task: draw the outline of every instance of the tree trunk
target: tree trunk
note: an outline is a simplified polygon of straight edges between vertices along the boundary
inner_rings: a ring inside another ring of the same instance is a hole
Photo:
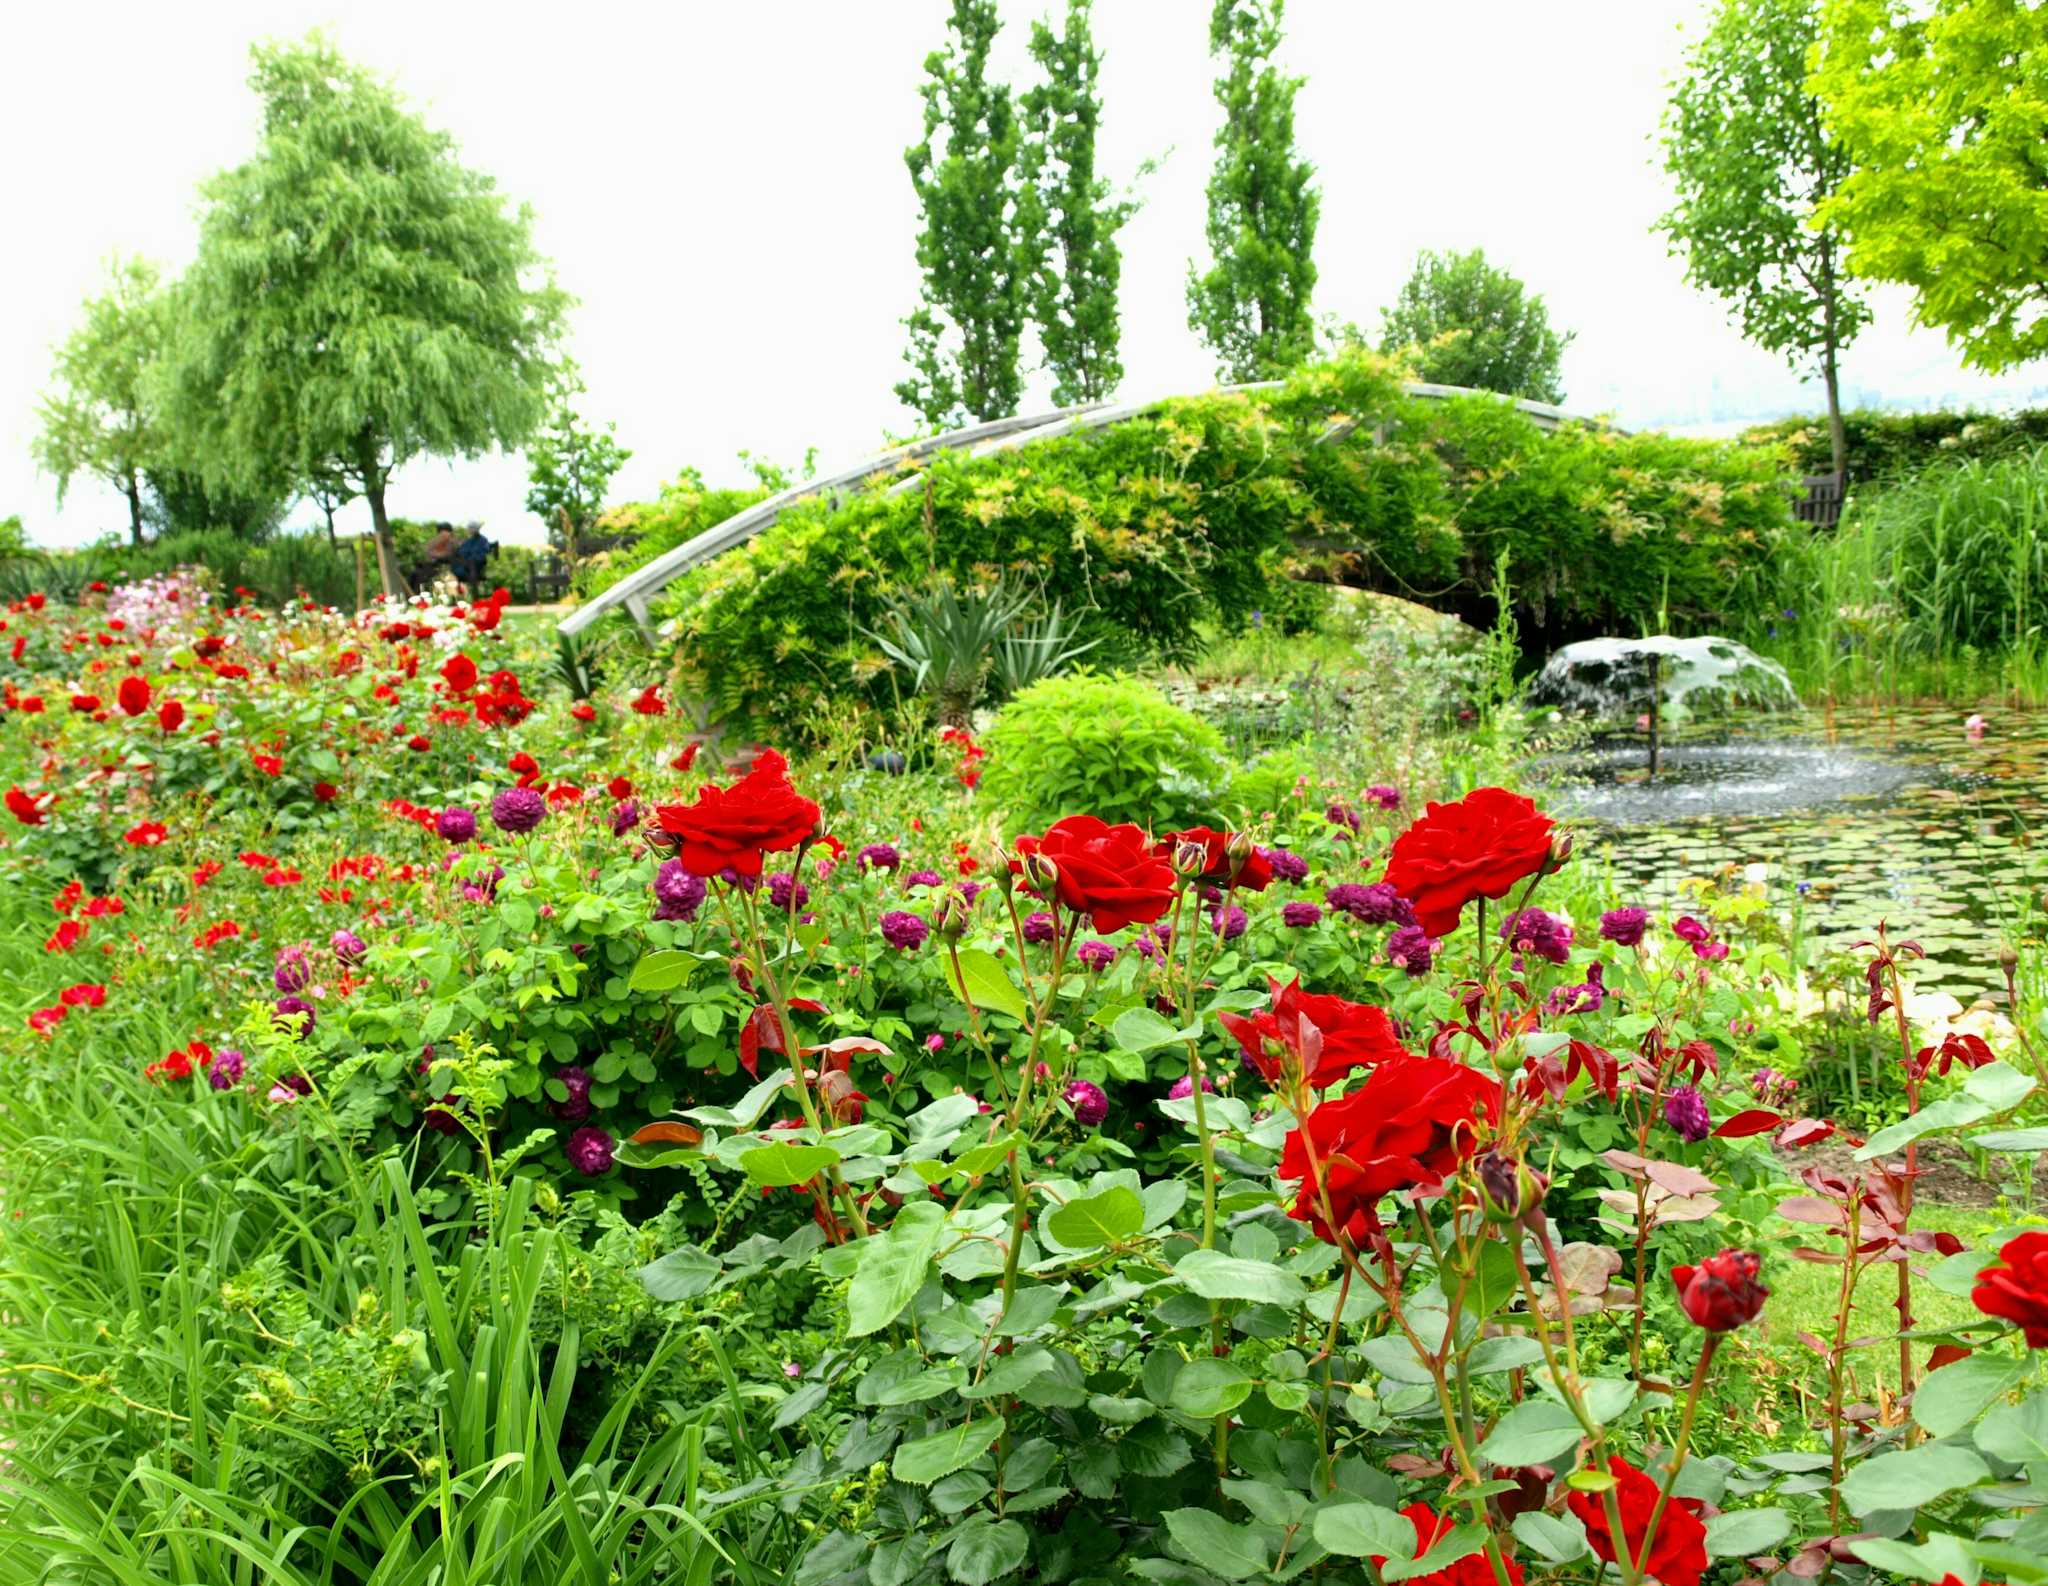
[[[144,532],[138,481],[134,472],[130,471],[125,478],[125,493],[129,503],[131,539],[133,545],[139,547],[144,544]]]
[[[1840,406],[1839,383],[1839,345],[1836,327],[1837,292],[1831,248],[1824,248],[1822,259],[1823,327],[1822,368],[1827,402],[1831,449],[1831,467],[1841,489],[1846,493],[1846,435]]]
[[[330,500],[322,499],[320,503],[324,513],[327,531],[331,547],[338,549],[338,537],[335,526],[334,517],[334,503]]]
[[[373,531],[380,577],[385,593],[403,599],[410,595],[410,588],[397,563],[386,509],[384,483],[380,474],[372,472],[365,482],[364,494],[370,505],[373,521]]]

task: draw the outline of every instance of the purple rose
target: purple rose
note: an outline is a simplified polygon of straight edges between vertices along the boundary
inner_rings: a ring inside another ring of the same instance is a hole
[[[586,1126],[573,1131],[565,1145],[565,1152],[571,1165],[580,1173],[589,1176],[596,1176],[609,1170],[613,1164],[614,1142],[610,1133],[600,1127]]]
[[[228,1091],[242,1078],[246,1066],[244,1054],[240,1050],[231,1048],[219,1051],[208,1069],[208,1083],[216,1091]]]
[[[1036,944],[1048,943],[1054,939],[1056,928],[1052,914],[1042,911],[1033,911],[1022,920],[1022,935],[1026,942]]]
[[[280,949],[276,956],[272,980],[278,991],[289,994],[303,990],[312,980],[312,968],[303,947],[294,945]]]
[[[1248,916],[1243,908],[1233,904],[1210,908],[1209,915],[1213,929],[1224,940],[1231,940],[1243,935],[1248,926]]]
[[[1428,973],[1441,946],[1441,941],[1430,937],[1421,926],[1412,924],[1399,927],[1387,938],[1387,948],[1390,961],[1404,969],[1412,977],[1419,977]]]
[[[669,859],[657,868],[653,885],[657,903],[653,918],[658,920],[688,922],[693,921],[708,892],[706,882],[686,869],[680,859]]]
[[[473,839],[476,831],[476,817],[474,811],[462,806],[449,806],[441,811],[436,821],[436,829],[439,836],[451,844],[465,843]]]
[[[1649,914],[1646,908],[1631,906],[1604,912],[1601,916],[1599,931],[1603,938],[1620,946],[1633,948],[1643,940],[1649,920]]]
[[[770,904],[779,911],[787,912],[804,907],[808,902],[810,895],[807,886],[802,883],[790,872],[774,872],[768,878]]]
[[[1377,784],[1367,787],[1364,796],[1368,802],[1384,810],[1394,810],[1399,808],[1401,803],[1401,795],[1398,789],[1388,785]]]
[[[1326,819],[1330,824],[1344,827],[1354,832],[1359,830],[1362,824],[1359,815],[1347,805],[1340,801],[1331,803],[1326,810]]]
[[[514,835],[527,833],[539,826],[547,815],[546,801],[542,795],[530,788],[514,787],[499,792],[493,797],[490,808],[492,819],[501,830]]]
[[[1604,965],[1596,961],[1588,967],[1586,980],[1581,984],[1561,986],[1552,992],[1546,1003],[1549,1012],[1560,1015],[1600,1011],[1607,994],[1603,982]]]
[[[1093,1128],[1102,1122],[1108,1111],[1108,1097],[1101,1087],[1089,1081],[1077,1079],[1068,1084],[1062,1092],[1062,1098],[1072,1110],[1077,1122],[1087,1128]]]
[[[365,958],[368,950],[366,942],[352,931],[338,928],[330,937],[330,947],[338,962],[345,968],[352,969],[361,965]]]
[[[880,934],[890,946],[905,950],[912,950],[922,945],[929,935],[930,927],[927,921],[917,914],[905,911],[893,910],[882,913],[878,922]]]
[[[590,1117],[594,1109],[590,1094],[594,1078],[584,1067],[572,1065],[558,1070],[554,1077],[561,1083],[567,1092],[566,1098],[560,1101],[549,1101],[550,1109],[557,1118],[567,1122],[579,1122]]]
[[[897,870],[901,862],[901,857],[897,849],[886,843],[872,843],[861,848],[856,856],[858,864],[864,869],[875,869],[890,872]]]
[[[1292,928],[1306,928],[1316,926],[1324,916],[1321,907],[1311,902],[1292,901],[1283,905],[1281,912],[1282,924]]]
[[[1081,943],[1076,950],[1076,957],[1083,967],[1092,972],[1098,972],[1108,968],[1114,961],[1118,952],[1112,944],[1098,939],[1091,939]]]
[[[637,801],[629,799],[620,803],[615,807],[611,821],[611,828],[614,836],[621,837],[638,826],[640,819],[640,808]]]
[[[1512,943],[1517,954],[1526,952],[1561,965],[1568,961],[1574,937],[1572,927],[1560,918],[1539,908],[1527,908],[1510,914],[1502,921],[1499,934],[1503,939]]]
[[[273,1011],[279,1019],[292,1025],[296,1035],[302,1037],[310,1035],[316,1023],[316,1012],[312,1004],[296,996],[287,995],[276,1000]]]
[[[1395,923],[1411,925],[1414,921],[1412,905],[1389,883],[1379,882],[1369,884],[1341,883],[1326,890],[1326,901],[1331,908],[1347,913],[1365,924],[1376,925]]]
[[[1273,876],[1277,879],[1288,882],[1298,882],[1306,878],[1309,868],[1306,861],[1290,851],[1276,847],[1263,847],[1259,851],[1266,860]]]
[[[944,886],[944,879],[938,872],[928,869],[921,869],[910,873],[903,878],[906,889],[921,886],[931,888]]]
[[[1664,1108],[1666,1121],[1689,1143],[1705,1139],[1711,1131],[1711,1120],[1706,1102],[1697,1089],[1683,1085],[1677,1087],[1666,1096]]]
[[[1708,941],[1711,935],[1709,928],[1691,916],[1683,916],[1672,925],[1673,933],[1683,940],[1696,945]]]
[[[1193,1091],[1192,1076],[1182,1074],[1171,1086],[1168,1093],[1168,1100],[1181,1100],[1190,1097]],[[1215,1085],[1205,1076],[1201,1081],[1204,1092],[1211,1094],[1215,1093]]]

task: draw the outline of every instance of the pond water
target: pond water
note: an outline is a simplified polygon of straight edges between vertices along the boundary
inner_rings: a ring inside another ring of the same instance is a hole
[[[2048,811],[2048,712],[1993,711],[1981,740],[1965,733],[1965,712],[1948,707],[1777,717],[1712,741],[1676,743],[1665,748],[1665,773],[1655,785],[1643,785],[1646,752],[1640,742],[1618,742],[1540,764],[1536,772],[1552,781],[1554,804],[1584,827],[1583,857],[1612,867],[1620,888],[1663,910],[1680,906],[1679,881],[1761,863],[1773,904],[1795,916],[1800,937],[1814,951],[1848,947],[1886,920],[1894,939],[1917,939],[1929,957],[1912,977],[1920,991],[1950,991],[1966,1005],[1986,996],[2004,1002],[1998,947],[2018,920],[2037,914],[2048,873],[2048,850],[2032,845]]]

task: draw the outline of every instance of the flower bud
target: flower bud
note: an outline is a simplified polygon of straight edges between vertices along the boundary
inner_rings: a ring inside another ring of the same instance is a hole
[[[1241,831],[1230,834],[1225,845],[1225,853],[1230,877],[1234,879],[1243,869],[1254,853],[1254,845],[1250,834]]]
[[[1058,865],[1041,852],[1034,851],[1023,855],[1022,868],[1026,880],[1033,890],[1049,900],[1055,896],[1059,875]]]
[[[1198,841],[1181,841],[1175,846],[1170,862],[1175,875],[1185,881],[1201,875],[1208,865],[1207,845]]]
[[[1495,1151],[1489,1151],[1477,1159],[1476,1170],[1483,1212],[1491,1220],[1506,1223],[1525,1219],[1533,1213],[1539,1214],[1548,1186],[1548,1177],[1524,1163]]]
[[[999,847],[981,854],[978,868],[981,873],[986,874],[1006,897],[1013,891],[1016,878],[1010,867],[1007,854]]]
[[[949,888],[933,910],[932,925],[944,941],[955,942],[965,933],[971,914],[971,904],[964,894],[956,888]]]
[[[2002,943],[1998,955],[1998,961],[2002,970],[2010,972],[2017,966],[2018,958],[2016,950],[2008,943]]]
[[[1695,1265],[1674,1266],[1671,1275],[1682,1308],[1695,1324],[1711,1332],[1726,1332],[1757,1317],[1770,1290],[1757,1281],[1761,1258],[1753,1251],[1725,1249]]]
[[[1568,830],[1560,829],[1553,832],[1550,839],[1549,861],[1548,868],[1554,871],[1562,867],[1571,857],[1574,846],[1573,834]]]

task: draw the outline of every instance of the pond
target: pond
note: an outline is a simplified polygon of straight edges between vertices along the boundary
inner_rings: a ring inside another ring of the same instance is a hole
[[[1586,828],[1585,858],[1610,866],[1621,888],[1664,910],[1681,906],[1679,882],[1757,864],[1774,903],[1789,912],[1810,957],[1866,939],[1883,919],[1895,938],[1920,941],[1929,958],[1912,977],[1921,992],[1946,991],[1968,1004],[1987,996],[2005,1001],[1998,945],[2037,912],[2048,869],[2048,852],[2032,845],[2048,806],[2048,712],[1994,711],[1980,740],[1965,732],[1966,711],[1936,707],[1757,718],[1751,730],[1668,746],[1664,774],[1655,786],[1642,785],[1645,754],[1639,742],[1608,745],[1541,764],[1557,805]]]

